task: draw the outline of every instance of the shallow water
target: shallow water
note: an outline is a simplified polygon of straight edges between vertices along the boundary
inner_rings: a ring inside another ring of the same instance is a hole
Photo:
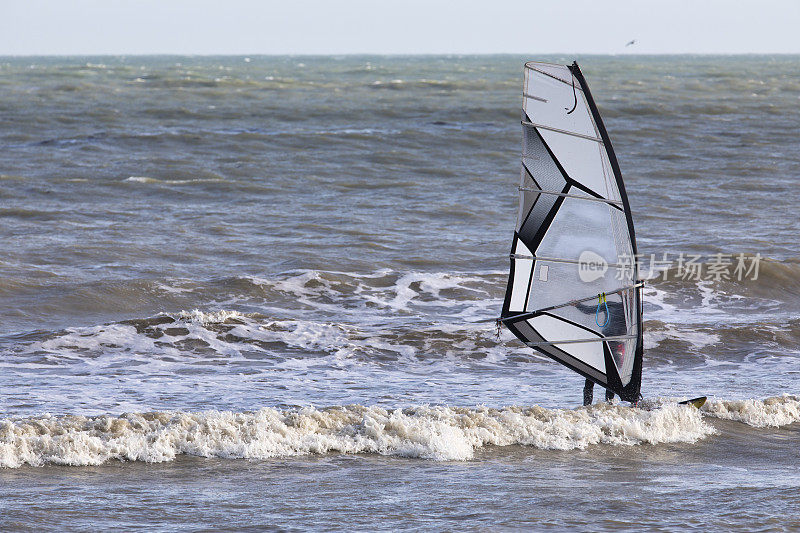
[[[578,57],[614,143],[631,201],[640,252],[657,259],[645,295],[644,410],[620,405],[580,408],[582,378],[519,345],[506,331],[497,340],[491,319],[499,313],[516,210],[520,133],[521,56],[476,57],[251,57],[0,58],[0,234],[6,246],[0,261],[0,494],[2,528],[163,527],[405,528],[614,529],[697,527],[767,530],[798,527],[798,487],[800,292],[795,191],[800,169],[795,130],[800,117],[799,57]],[[757,279],[714,279],[706,273],[718,253],[761,258]],[[702,279],[681,279],[674,262],[681,253],[701,255]],[[674,407],[671,401],[701,394],[712,396],[703,411]]]

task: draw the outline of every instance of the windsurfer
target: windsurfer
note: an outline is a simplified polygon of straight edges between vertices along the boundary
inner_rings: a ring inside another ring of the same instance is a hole
[[[605,337],[618,336],[622,336],[626,334],[626,322],[622,303],[606,300],[602,306],[599,302],[597,306],[593,305],[586,305],[579,302],[575,304],[576,308],[580,311],[586,314],[594,314],[599,317],[605,312],[605,322],[601,327],[601,332]],[[587,378],[584,385],[583,394],[584,405],[588,405],[592,403],[593,399],[593,394],[594,382]],[[617,359],[621,360],[624,355],[625,346],[623,342],[608,341],[609,348],[617,355]],[[606,389],[605,397],[606,401],[610,401],[614,398],[614,394],[610,389]]]

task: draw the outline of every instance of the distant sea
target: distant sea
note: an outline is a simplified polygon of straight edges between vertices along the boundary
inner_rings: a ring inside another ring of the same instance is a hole
[[[785,530],[800,529],[800,206],[800,96],[800,56],[503,56],[181,57],[0,57],[0,530],[306,529],[573,530]],[[582,65],[622,167],[641,251],[652,268],[645,293],[643,404],[603,403],[581,407],[583,379],[493,328],[505,288],[517,204],[523,62],[533,59]],[[683,275],[678,260],[691,256],[704,268],[697,277]],[[677,405],[675,400],[708,394],[703,410]],[[734,267],[741,258],[759,269],[737,277]]]

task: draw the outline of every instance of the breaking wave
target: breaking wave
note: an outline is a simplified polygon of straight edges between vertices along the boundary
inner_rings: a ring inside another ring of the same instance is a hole
[[[800,421],[800,397],[791,395],[772,397],[764,399],[751,399],[735,401],[708,401],[701,410],[706,414],[717,418],[741,422],[754,427],[778,427],[788,425]]]
[[[672,405],[650,411],[608,404],[598,404],[587,408],[550,410],[541,407],[469,408],[425,406],[391,410],[358,405],[317,409],[311,407],[282,410],[267,408],[254,412],[207,411],[195,412],[156,412],[115,416],[50,416],[0,420],[0,467],[15,468],[25,465],[98,465],[113,459],[130,461],[159,462],[169,461],[182,454],[206,457],[257,459],[331,453],[355,454],[366,453],[437,460],[471,460],[477,449],[486,446],[524,445],[542,449],[563,450],[583,449],[596,444],[623,446],[696,441],[715,432],[694,408]]]
[[[659,399],[660,406],[649,410],[604,403],[573,409],[548,409],[541,407],[469,408],[438,406],[422,406],[399,409],[355,405],[318,409],[311,407],[286,409],[264,408],[254,412],[207,411],[189,412],[171,411],[92,416],[64,415],[0,420],[0,467],[13,468],[51,464],[79,466],[102,464],[110,460],[139,461],[154,463],[174,460],[178,455],[254,460],[315,454],[374,454],[444,461],[473,460],[478,449],[488,446],[519,445],[551,450],[574,450],[600,444],[614,446],[669,443],[692,443],[719,432],[703,418],[707,417],[737,421],[757,428],[786,426],[800,421],[800,397],[786,395],[761,399],[735,400],[709,400],[701,410]]]

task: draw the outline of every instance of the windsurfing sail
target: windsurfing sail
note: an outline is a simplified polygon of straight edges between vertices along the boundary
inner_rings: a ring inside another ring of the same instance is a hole
[[[632,217],[620,170],[608,135],[583,75],[576,62],[568,66],[530,61],[525,66],[522,121],[523,140],[519,211],[511,251],[510,273],[500,321],[522,342],[619,395],[623,400],[635,402],[639,399],[643,356],[641,284],[638,278],[637,252]]]

